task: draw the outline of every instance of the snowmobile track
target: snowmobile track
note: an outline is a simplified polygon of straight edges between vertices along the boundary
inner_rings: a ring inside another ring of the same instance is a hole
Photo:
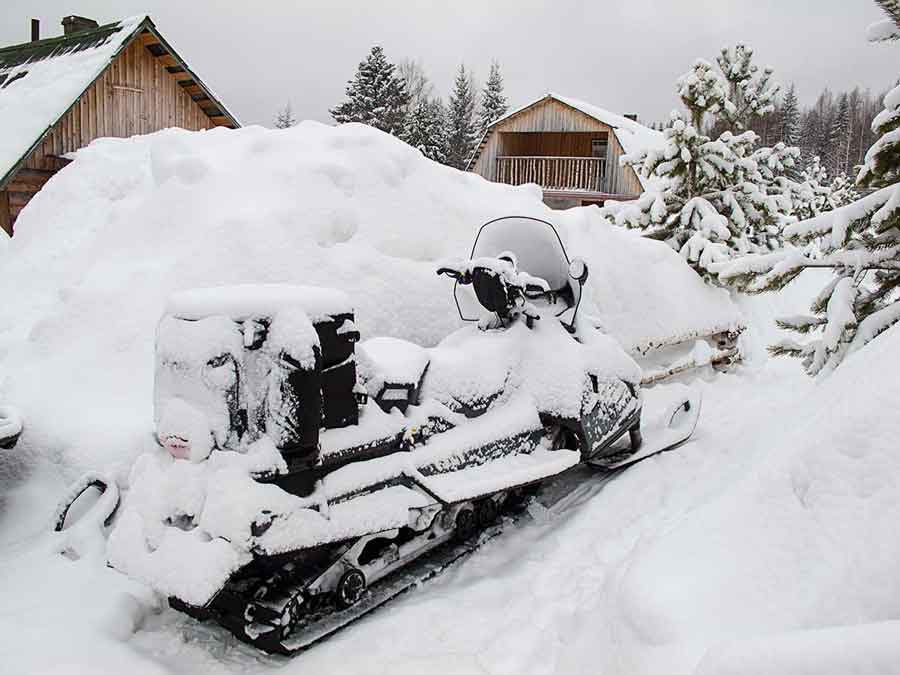
[[[361,600],[349,608],[334,612],[318,621],[299,627],[301,632],[280,642],[280,648],[274,651],[286,655],[295,654],[323,641],[349,625],[380,608],[410,590],[428,581],[503,533],[506,523],[491,526],[470,541],[460,542],[447,542],[430,554],[372,586]]]

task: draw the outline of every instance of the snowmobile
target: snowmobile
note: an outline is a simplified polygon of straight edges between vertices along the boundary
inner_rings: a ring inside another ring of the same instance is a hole
[[[336,290],[284,285],[237,286],[180,292],[171,298],[156,331],[155,448],[138,458],[132,470],[127,497],[113,523],[107,546],[108,563],[168,597],[171,606],[201,620],[214,619],[240,638],[267,652],[291,654],[327,636],[472,551],[502,529],[502,516],[516,511],[547,482],[585,463],[611,472],[683,443],[692,435],[699,414],[700,396],[690,391],[670,403],[656,429],[642,428],[641,371],[613,340],[579,319],[588,268],[583,259],[570,260],[555,227],[541,220],[509,216],[481,226],[469,258],[444,262],[436,272],[453,280],[456,305],[465,325],[431,349],[389,336],[361,340],[350,298]]]
[[[17,410],[11,406],[4,406],[0,405],[0,449],[10,450],[15,446],[22,431],[23,426],[21,417]]]

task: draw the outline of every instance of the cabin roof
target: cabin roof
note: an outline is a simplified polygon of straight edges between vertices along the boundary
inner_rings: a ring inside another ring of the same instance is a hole
[[[576,110],[611,128],[617,140],[626,154],[633,154],[649,148],[661,148],[665,142],[663,134],[626,117],[574,98],[550,92],[540,98],[509,112],[489,125],[479,142],[473,155],[466,168],[471,169],[474,165],[491,134],[502,126],[509,119],[537,106],[553,100]],[[648,187],[645,180],[638,172],[638,178],[644,188]]]
[[[0,190],[8,183],[21,165],[51,130],[123,50],[142,34],[153,36],[161,53],[168,53],[180,64],[176,69],[186,71],[215,105],[211,112],[225,117],[228,126],[237,127],[239,122],[161,36],[149,16],[144,14],[69,35],[0,48]]]

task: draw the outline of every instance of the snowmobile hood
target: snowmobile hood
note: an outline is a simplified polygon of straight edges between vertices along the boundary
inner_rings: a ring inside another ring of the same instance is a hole
[[[580,417],[583,396],[590,387],[589,377],[620,379],[637,386],[641,377],[640,367],[621,348],[615,340],[594,329],[586,329],[581,341],[574,339],[557,320],[540,320],[530,329],[522,322],[515,323],[506,329],[485,331],[473,326],[462,327],[429,351],[430,364],[422,396],[436,399],[452,410],[459,410],[467,404],[498,401],[520,393],[527,393],[541,413],[567,418]]]

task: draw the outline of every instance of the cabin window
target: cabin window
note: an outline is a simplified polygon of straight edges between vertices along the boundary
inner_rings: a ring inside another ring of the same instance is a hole
[[[591,144],[591,156],[597,158],[606,158],[607,154],[607,139],[592,139]]]

